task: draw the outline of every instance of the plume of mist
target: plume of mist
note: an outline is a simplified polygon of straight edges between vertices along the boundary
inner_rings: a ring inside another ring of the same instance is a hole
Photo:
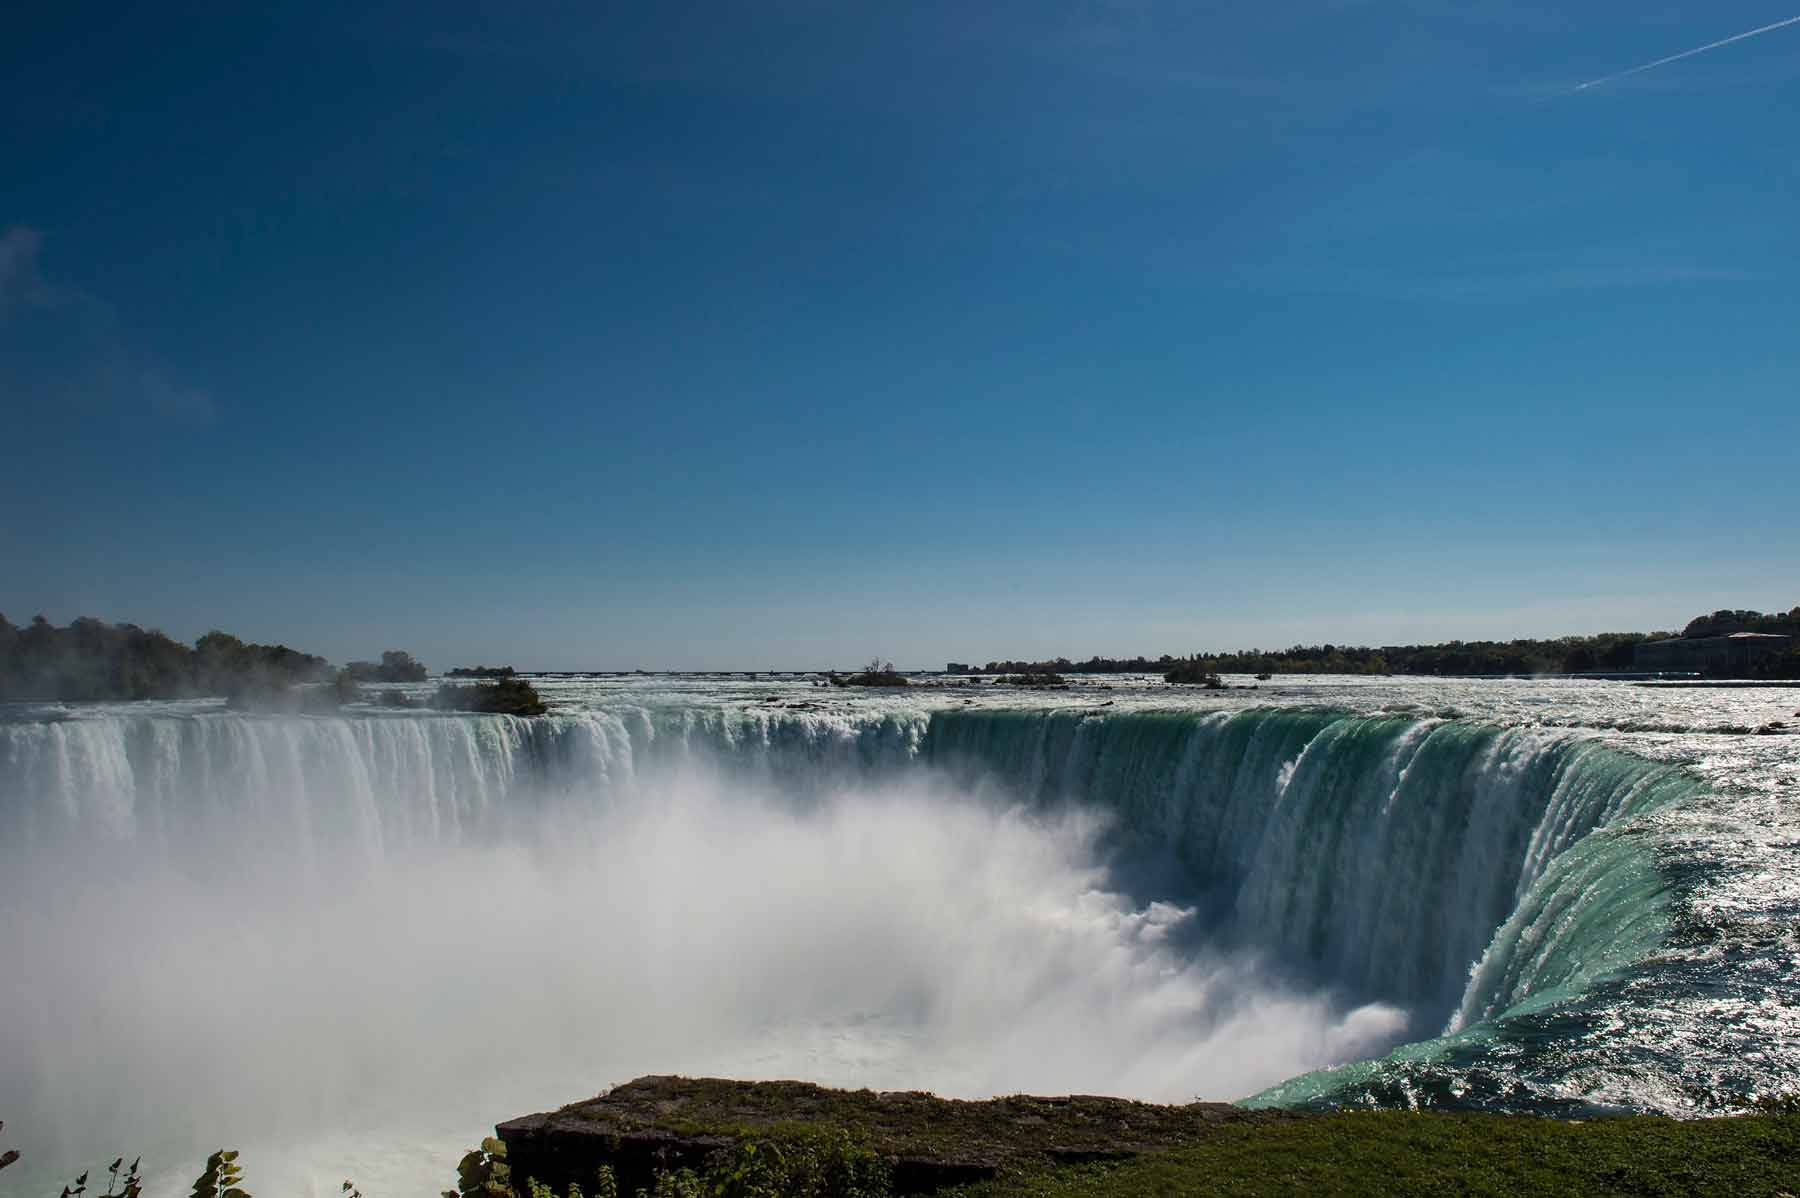
[[[281,828],[248,810],[216,812],[193,825],[181,854],[68,846],[0,856],[0,943],[9,948],[0,1054],[0,1104],[32,1163],[58,1167],[96,1153],[144,1152],[152,1193],[172,1192],[211,1147],[239,1146],[274,1191],[326,1195],[348,1171],[373,1192],[436,1191],[457,1155],[497,1120],[575,1100],[647,1071],[785,1078],[976,1096],[1007,1092],[1101,1092],[1164,1100],[1236,1097],[1302,1071],[1375,1052],[1402,1033],[1406,1014],[1384,1005],[1348,1010],[1266,980],[1250,959],[1211,954],[1178,932],[1206,913],[1165,903],[1137,904],[1108,888],[1090,815],[1035,816],[918,783],[793,800],[690,773],[664,774],[612,792],[523,806],[500,833],[344,855],[321,868],[284,855]]]

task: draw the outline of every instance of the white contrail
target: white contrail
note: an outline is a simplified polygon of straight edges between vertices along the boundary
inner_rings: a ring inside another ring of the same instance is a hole
[[[1571,91],[1581,91],[1690,57],[1791,25],[1800,24],[1800,14],[1789,18],[1662,58],[1622,71],[1582,83]]]

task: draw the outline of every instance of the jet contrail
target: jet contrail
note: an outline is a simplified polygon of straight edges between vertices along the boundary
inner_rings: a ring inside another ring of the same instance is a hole
[[[1800,14],[1789,18],[1662,58],[1619,72],[1580,84],[1571,91],[1581,91],[1690,57],[1791,25],[1800,24]]]

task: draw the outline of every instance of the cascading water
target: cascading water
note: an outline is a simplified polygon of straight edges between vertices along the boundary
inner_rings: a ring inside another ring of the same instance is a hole
[[[842,1084],[926,1086],[949,1092],[1108,1090],[1163,1100],[1260,1092],[1253,1102],[1462,1102],[1551,1110],[1597,1105],[1700,1111],[1762,1088],[1783,1069],[1670,1061],[1672,998],[1705,968],[1697,894],[1719,904],[1722,853],[1687,854],[1717,800],[1693,763],[1641,755],[1584,729],[1362,702],[1105,708],[1068,702],[826,701],[793,684],[770,693],[606,691],[542,720],[371,711],[342,718],[238,716],[191,704],[95,709],[0,723],[0,929],[14,962],[0,1047],[0,1095],[10,1127],[51,1124],[72,1150],[150,1121],[148,1096],[185,1074],[196,1099],[149,1133],[180,1146],[235,1120],[294,1130],[292,1177],[312,1177],[321,1143],[355,1159],[377,1150],[317,1130],[435,1111],[399,1138],[432,1145],[437,1163],[476,1125],[651,1070],[800,1074]],[[1741,969],[1726,980],[1755,1004],[1769,977]],[[1792,974],[1777,948],[1754,958],[1767,976]],[[413,1176],[382,1156],[363,1175]]]
[[[0,831],[10,845],[29,845],[73,837],[95,844],[126,843],[142,853],[180,855],[222,824],[240,826],[282,853],[311,861],[326,853],[350,852],[378,858],[395,845],[454,841],[508,815],[508,806],[550,789],[605,789],[633,776],[633,736],[617,717],[595,714],[572,720],[523,720],[509,717],[312,719],[207,714],[135,716],[0,725]]]
[[[934,719],[926,747],[935,762],[1017,778],[1037,797],[1081,797],[1116,810],[1126,838],[1171,848],[1196,883],[1225,902],[1219,930],[1239,943],[1279,954],[1357,997],[1402,1001],[1441,1021],[1464,993],[1471,963],[1552,862],[1592,829],[1694,792],[1695,784],[1678,771],[1563,734],[1453,721],[1356,716],[1334,711],[1252,710],[1217,714],[1167,713],[1114,718],[1074,712],[948,713]],[[1523,999],[1544,983],[1546,965],[1515,959],[1515,951],[1537,949],[1537,938],[1510,934],[1466,1000],[1490,1014]],[[1569,875],[1569,885],[1537,900],[1549,903],[1585,901],[1573,890],[1602,884],[1592,877]],[[1560,969],[1580,973],[1567,940],[1558,940]],[[1641,910],[1654,923],[1654,900]]]

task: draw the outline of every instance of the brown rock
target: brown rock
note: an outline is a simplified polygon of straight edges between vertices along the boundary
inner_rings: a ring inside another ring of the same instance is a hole
[[[1015,1096],[982,1101],[947,1100],[922,1092],[844,1091],[796,1081],[751,1082],[652,1076],[626,1083],[601,1096],[554,1111],[511,1120],[497,1126],[515,1179],[535,1178],[561,1193],[572,1180],[587,1189],[600,1165],[612,1165],[624,1194],[652,1184],[656,1169],[704,1168],[708,1157],[741,1136],[795,1124],[840,1127],[891,1161],[896,1195],[931,1193],[943,1187],[992,1177],[1004,1166],[1043,1160],[1066,1163],[1119,1159],[1190,1143],[1220,1124],[1297,1117],[1285,1112],[1248,1110],[1219,1102],[1165,1106],[1097,1096],[1038,1097]]]

